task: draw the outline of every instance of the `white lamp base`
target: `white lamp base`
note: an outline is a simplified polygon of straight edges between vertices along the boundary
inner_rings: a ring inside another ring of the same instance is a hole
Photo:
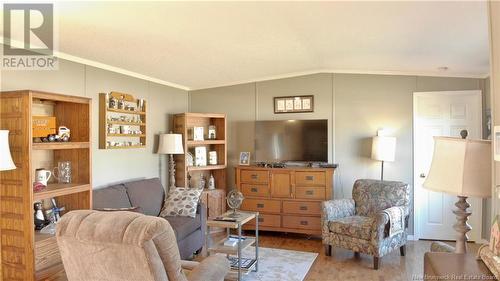
[[[464,254],[467,250],[467,237],[466,233],[472,229],[470,225],[467,223],[468,217],[472,214],[466,210],[470,207],[470,204],[466,201],[468,197],[464,196],[458,196],[459,200],[454,205],[458,208],[452,212],[456,215],[457,221],[453,227],[457,232],[456,238],[457,236],[456,242],[455,253]]]
[[[169,190],[171,190],[175,189],[175,163],[174,158],[172,154],[170,154],[169,157],[169,174],[170,178],[169,183]]]

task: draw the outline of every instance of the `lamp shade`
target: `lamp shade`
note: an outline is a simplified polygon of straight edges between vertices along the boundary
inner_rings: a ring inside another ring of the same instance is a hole
[[[182,141],[182,135],[180,134],[161,134],[159,137],[159,145],[157,153],[160,154],[182,154],[184,153]]]
[[[380,136],[375,136],[372,140],[372,147],[371,158],[375,160],[384,161],[395,161],[396,141],[396,137]]]
[[[492,158],[491,147],[491,142],[484,140],[474,140],[446,137],[434,137],[434,152],[430,170],[426,179],[423,184],[424,188],[434,191],[443,192],[460,196],[491,197],[491,162]]]
[[[8,130],[0,130],[0,171],[17,169],[13,162],[10,151],[8,138],[9,132]]]

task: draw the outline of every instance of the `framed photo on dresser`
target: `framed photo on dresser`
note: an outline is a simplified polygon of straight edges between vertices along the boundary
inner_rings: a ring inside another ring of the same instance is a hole
[[[250,165],[250,152],[240,152],[240,154],[239,165],[243,165],[246,166]]]

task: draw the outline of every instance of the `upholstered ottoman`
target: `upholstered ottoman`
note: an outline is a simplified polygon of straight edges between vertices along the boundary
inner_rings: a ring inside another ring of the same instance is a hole
[[[427,252],[424,256],[424,280],[452,280],[456,281],[469,280],[497,280],[482,261],[476,259],[476,257],[471,254],[462,254],[438,252]]]

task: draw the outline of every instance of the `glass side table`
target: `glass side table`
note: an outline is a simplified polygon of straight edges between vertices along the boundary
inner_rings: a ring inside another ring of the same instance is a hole
[[[231,264],[231,268],[230,272],[226,278],[240,281],[243,275],[253,271],[258,271],[259,251],[259,235],[258,231],[259,217],[259,212],[237,211],[235,216],[234,211],[229,211],[214,219],[207,220],[206,239],[205,243],[208,256],[212,253],[221,253],[226,254]],[[210,227],[226,228],[227,235],[224,239],[210,244],[210,239],[209,235],[210,231]],[[255,237],[243,236],[242,233],[242,226],[255,218]],[[248,258],[242,257],[242,251],[253,245],[255,246],[255,254],[254,258]],[[229,246],[223,244],[230,236],[238,242],[233,246]],[[230,233],[231,229],[235,229],[237,231],[237,235],[231,236]]]

